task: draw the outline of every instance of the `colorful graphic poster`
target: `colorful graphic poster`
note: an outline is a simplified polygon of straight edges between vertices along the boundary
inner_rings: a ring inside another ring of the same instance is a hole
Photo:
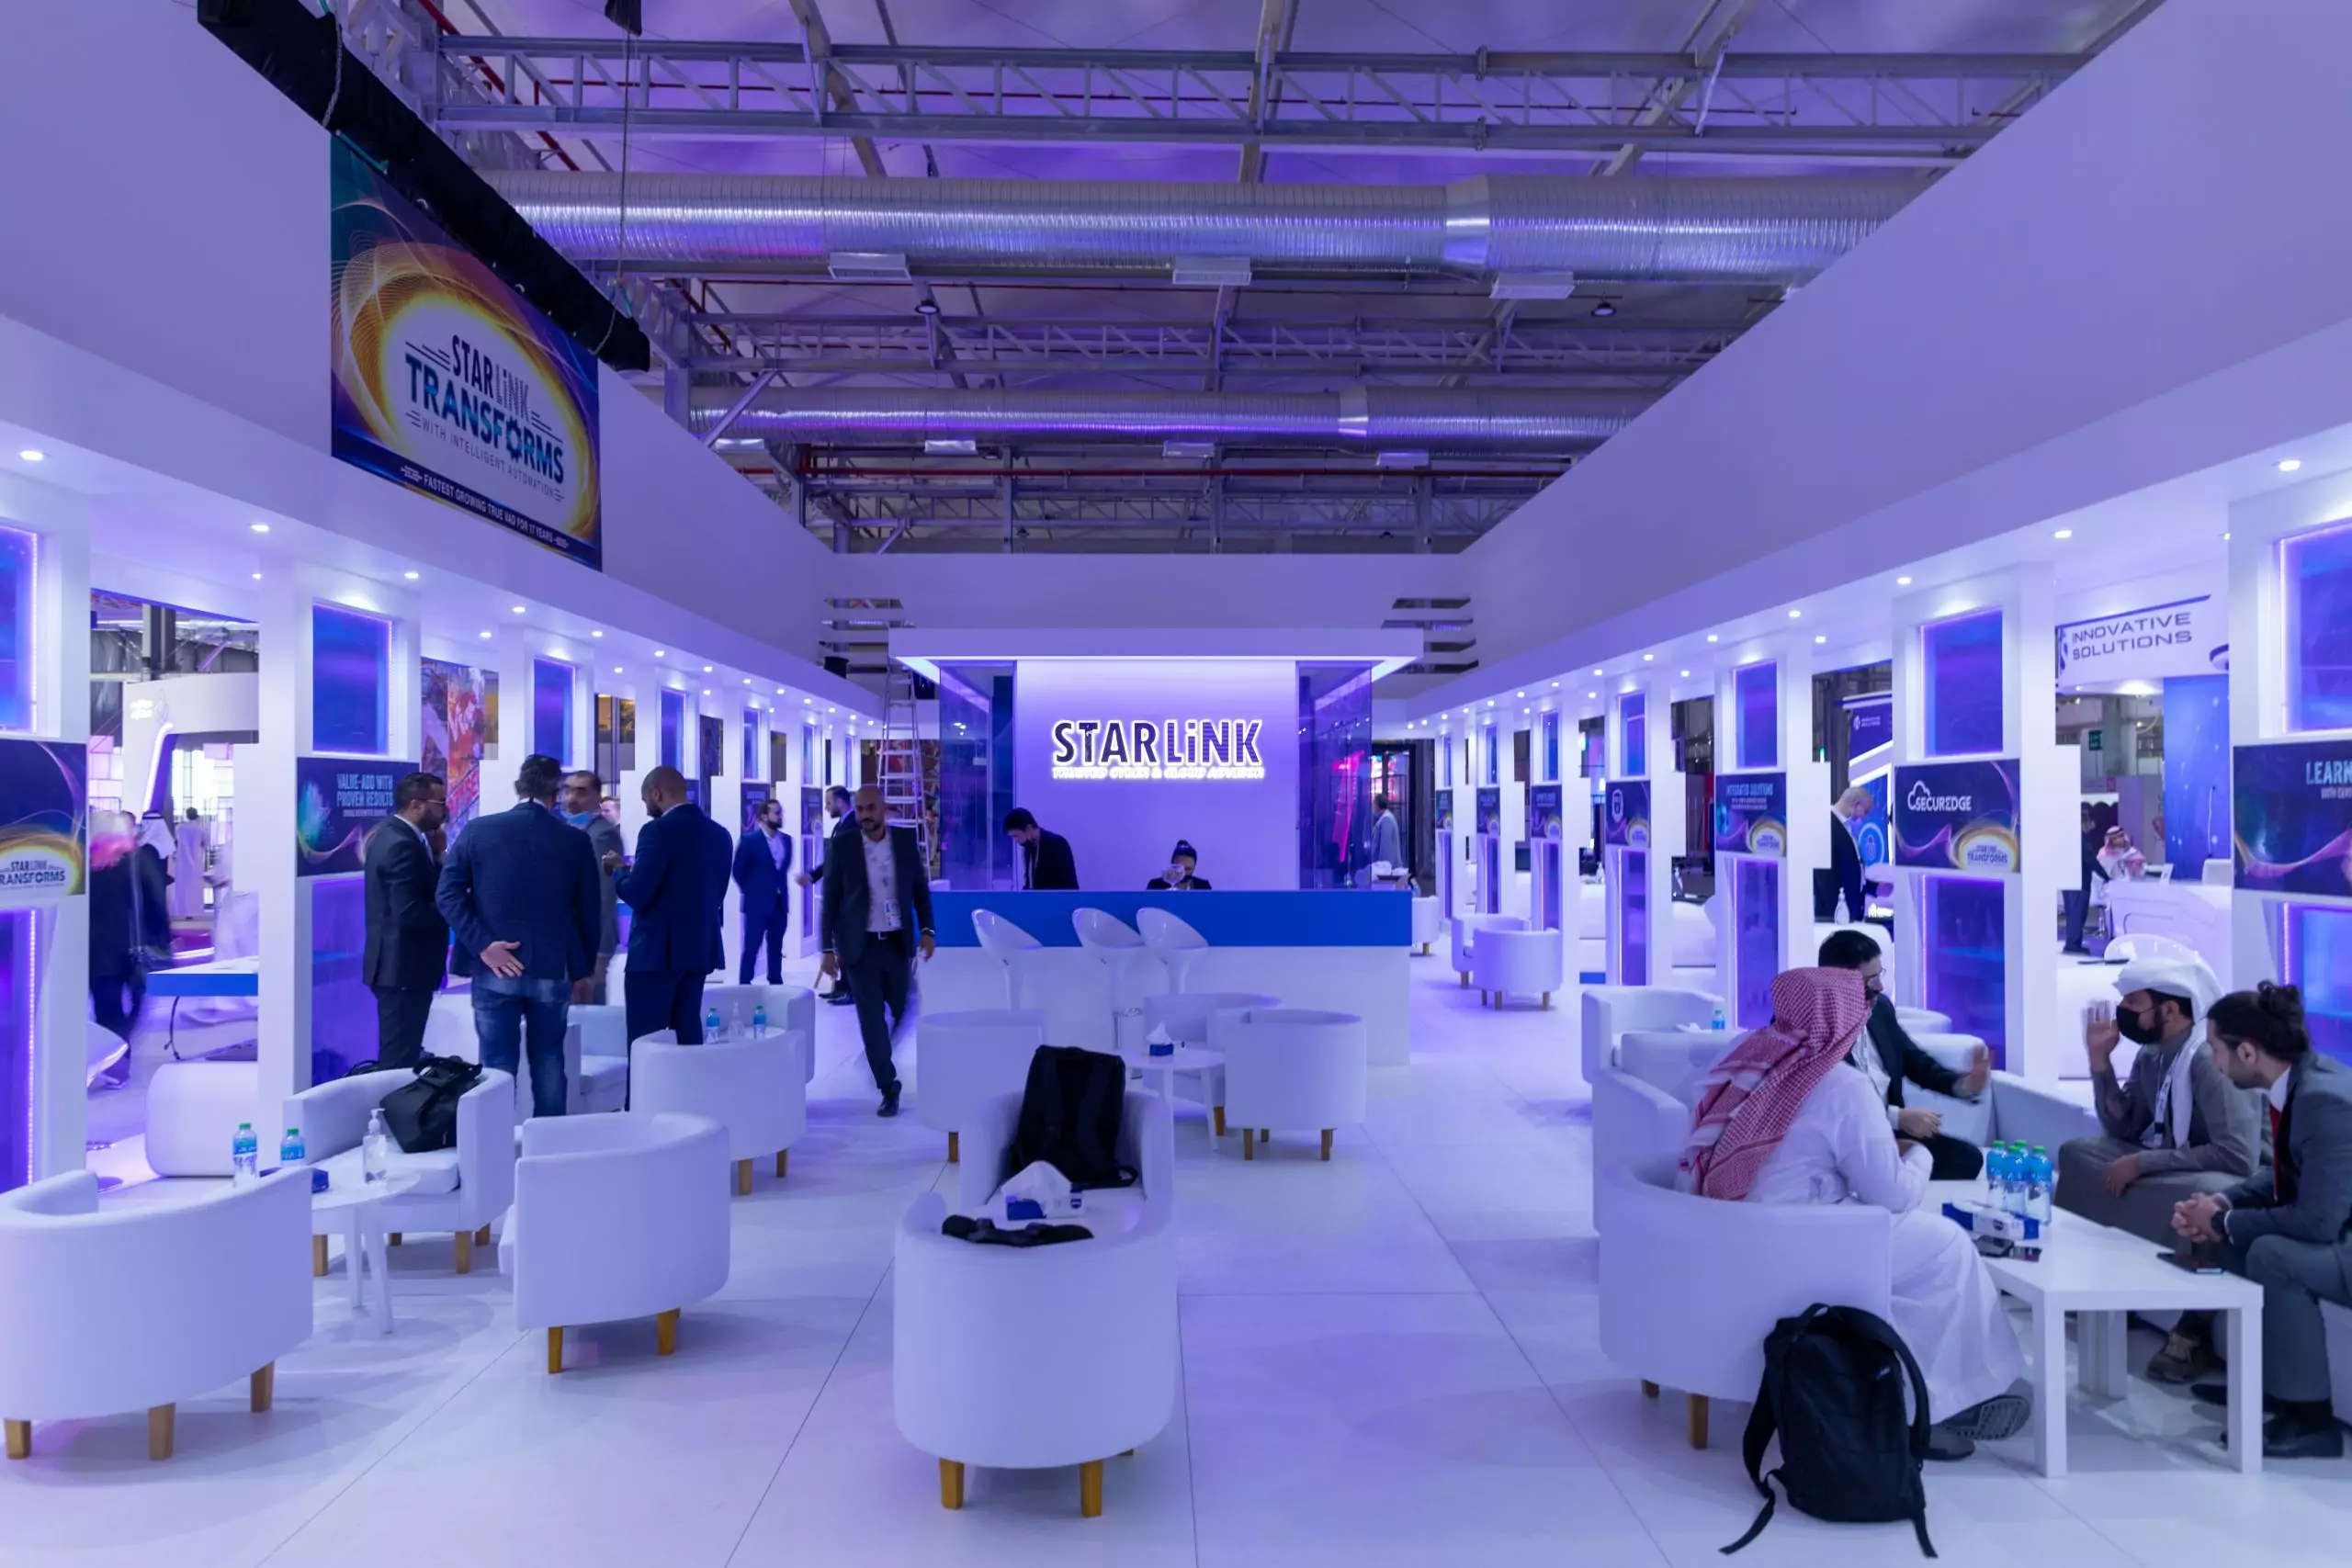
[[[1453,803],[1451,790],[1442,790],[1437,795],[1433,804],[1435,829],[1439,833],[1450,832],[1453,825]]]
[[[2287,743],[2235,748],[2233,760],[2235,886],[2253,892],[2305,894],[2335,897],[2352,897],[2352,740]]]
[[[602,568],[597,362],[383,179],[339,139],[331,143],[332,453],[338,458],[505,527],[594,569]]]
[[[1714,841],[1719,852],[1781,859],[1786,853],[1787,789],[1786,773],[1773,773],[1721,774],[1714,781]]]
[[[361,871],[366,834],[392,811],[394,791],[400,779],[416,769],[413,763],[398,760],[298,757],[298,875],[307,877],[356,873]]]
[[[1650,842],[1650,785],[1647,780],[1609,781],[1604,789],[1602,819],[1603,843],[1608,847],[1646,850]]]
[[[478,814],[481,801],[481,772],[487,731],[487,703],[483,672],[464,665],[425,658],[421,662],[421,731],[424,757],[421,769],[445,779],[451,837]]]
[[[0,739],[0,909],[21,908],[83,893],[85,889],[87,774],[85,747],[79,743]]]
[[[1992,875],[2015,874],[2020,867],[2018,763],[2014,760],[2003,759],[1920,764],[1895,769],[1893,796],[1895,865]]]
[[[1562,790],[1558,784],[1538,784],[1531,787],[1529,809],[1528,835],[1531,840],[1558,841],[1563,836]]]
[[[1891,863],[1891,773],[1882,772],[1856,784],[1870,793],[1872,804],[1869,814],[1852,828],[1861,863],[1865,868]]]
[[[1481,786],[1476,789],[1475,807],[1476,811],[1475,831],[1481,836],[1492,836],[1499,834],[1500,819],[1500,787]]]

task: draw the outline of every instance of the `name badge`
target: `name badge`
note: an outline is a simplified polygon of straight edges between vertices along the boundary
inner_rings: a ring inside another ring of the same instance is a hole
[[[887,921],[895,922],[899,918],[899,903],[895,897],[884,899],[881,908],[882,918]]]

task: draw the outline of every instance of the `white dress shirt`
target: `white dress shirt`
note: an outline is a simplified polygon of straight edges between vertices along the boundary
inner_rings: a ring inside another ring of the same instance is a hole
[[[861,833],[859,837],[864,854],[870,895],[867,931],[885,932],[902,930],[891,834],[887,829],[879,840]]]

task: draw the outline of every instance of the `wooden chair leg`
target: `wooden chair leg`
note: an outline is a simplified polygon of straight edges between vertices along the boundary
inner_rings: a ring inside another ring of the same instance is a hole
[[[780,1149],[775,1153],[775,1173],[777,1179],[781,1180],[786,1177],[788,1167],[788,1150]]]
[[[1226,1135],[1226,1115],[1224,1106],[1218,1105],[1213,1108],[1213,1117],[1214,1135],[1220,1137]]]
[[[455,1268],[455,1274],[467,1275],[471,1271],[474,1237],[470,1231],[459,1231],[453,1235]]]
[[[738,1195],[749,1195],[752,1189],[752,1161],[747,1157],[736,1161],[736,1190]]]
[[[402,1242],[402,1233],[393,1232],[388,1234],[387,1242],[388,1247],[400,1247]]]
[[[485,1224],[474,1233],[474,1243],[479,1246],[490,1246],[492,1240],[492,1228],[491,1224]]]
[[[676,1348],[678,1325],[682,1309],[672,1309],[657,1314],[657,1354],[664,1357],[673,1355]]]
[[[274,1382],[275,1365],[274,1361],[254,1371],[249,1378],[249,1408],[253,1414],[267,1413],[274,1404]]]
[[[557,1374],[562,1371],[563,1330],[560,1326],[547,1329],[547,1370],[549,1374]]]
[[[1541,1006],[1543,1010],[1550,1010],[1550,992],[1546,991],[1542,994]]]
[[[1098,1461],[1082,1462],[1080,1468],[1081,1516],[1090,1518],[1100,1517],[1102,1509],[1102,1498],[1103,1461]]]
[[[329,1266],[328,1252],[328,1238],[322,1235],[314,1235],[312,1238],[311,1258],[313,1277],[323,1277],[327,1274]]]
[[[1246,1127],[1243,1131],[1244,1156],[1245,1160],[1254,1160],[1255,1131]]]
[[[964,1500],[965,1465],[960,1461],[942,1458],[939,1462],[941,1502],[944,1508],[951,1510],[961,1509]]]
[[[1640,1384],[1644,1397],[1652,1400],[1659,1399],[1661,1392],[1660,1386],[1653,1382],[1643,1380]]]
[[[950,1164],[960,1163],[960,1145],[958,1134],[951,1130],[948,1134],[948,1148],[947,1159]]]
[[[151,1408],[148,1413],[148,1451],[150,1460],[158,1461],[170,1459],[174,1453],[175,1404],[164,1404]]]
[[[1330,1158],[1333,1143],[1333,1129],[1321,1129],[1320,1150],[1320,1158],[1327,1163]]]
[[[11,1460],[21,1460],[28,1458],[31,1452],[31,1425],[30,1421],[9,1419],[5,1422],[6,1457]]]
[[[1261,1143],[1270,1147],[1272,1137],[1271,1128],[1260,1128],[1260,1139]]]
[[[1706,1395],[1688,1394],[1686,1398],[1689,1443],[1693,1450],[1705,1450],[1708,1445],[1708,1401]]]

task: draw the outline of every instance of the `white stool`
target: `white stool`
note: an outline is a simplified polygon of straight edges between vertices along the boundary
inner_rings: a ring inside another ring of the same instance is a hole
[[[959,1133],[976,1108],[1002,1095],[1024,1092],[1031,1059],[1046,1040],[1046,1017],[1043,1011],[980,1010],[919,1012],[916,1019],[917,1081],[914,1110],[920,1123],[947,1134],[950,1162],[959,1159]]]
[[[1030,982],[1042,944],[1035,937],[993,910],[974,910],[972,919],[978,944],[1004,965],[1005,973],[1007,1008],[1019,1010],[1032,989]]]
[[[1125,994],[1137,960],[1150,955],[1142,937],[1132,928],[1106,911],[1090,907],[1074,910],[1071,920],[1081,947],[1095,955],[1105,966],[1109,984],[1112,1024],[1111,1051],[1117,1052],[1125,1046],[1122,1025],[1125,1019],[1140,1014],[1140,1009],[1123,1006]]]
[[[1210,946],[1199,932],[1183,920],[1162,908],[1146,906],[1137,912],[1141,939],[1166,964],[1171,991],[1182,992],[1190,988],[1192,975],[1199,958]]]

